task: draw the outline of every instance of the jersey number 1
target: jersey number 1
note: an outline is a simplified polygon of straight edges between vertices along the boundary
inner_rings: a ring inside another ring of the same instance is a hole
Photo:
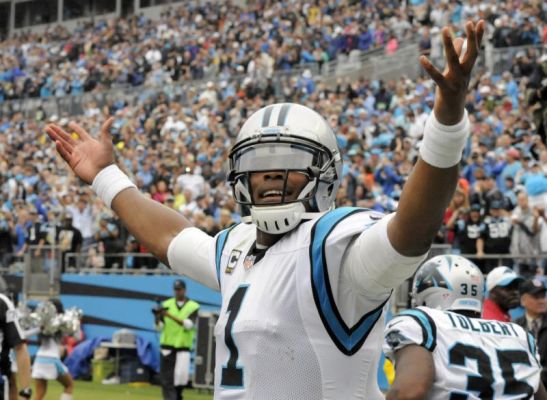
[[[494,393],[493,387],[494,379],[490,357],[480,348],[458,343],[449,350],[449,360],[450,364],[465,367],[467,359],[477,361],[478,375],[468,375],[467,380],[467,392],[478,392],[481,399],[494,399]],[[516,379],[513,365],[518,364],[531,365],[528,355],[525,351],[519,350],[497,350],[496,353],[498,364],[504,380],[504,388],[503,395],[518,395],[525,394],[526,398],[530,398],[534,392],[533,388],[527,383]],[[459,393],[452,393],[449,400],[465,400],[469,396]]]
[[[239,388],[243,387],[243,368],[237,366],[237,362],[239,354],[238,349],[233,339],[232,332],[233,324],[238,314],[249,285],[241,285],[235,292],[230,299],[228,304],[227,311],[229,315],[225,328],[225,332],[224,336],[226,345],[229,351],[229,358],[226,366],[222,366],[221,386],[226,387]]]

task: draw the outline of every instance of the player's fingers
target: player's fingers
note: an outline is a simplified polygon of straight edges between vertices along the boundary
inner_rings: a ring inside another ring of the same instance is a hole
[[[467,43],[466,41],[467,47],[466,52],[462,58],[462,65],[467,73],[471,70],[477,58],[479,50],[478,48],[475,28],[471,22],[468,22],[466,25]]]
[[[476,39],[477,49],[479,49],[480,51],[482,40],[484,35],[485,29],[485,24],[484,20],[480,20],[477,24],[475,28],[476,32]]]
[[[442,31],[442,35],[444,46],[445,51],[445,55],[447,62],[447,66],[451,69],[459,67],[459,58],[454,46],[451,36],[450,29],[446,26]]]
[[[76,132],[81,140],[89,140],[92,138],[91,137],[83,128],[73,121],[71,121],[68,125],[69,128]]]
[[[73,146],[77,144],[76,140],[67,132],[59,126],[54,124],[51,124],[46,127],[46,133],[48,129],[54,131],[57,136]]]
[[[444,77],[442,73],[436,68],[426,56],[421,56],[420,58],[420,62],[422,66],[437,85],[441,87],[444,86]]]
[[[472,30],[474,38],[473,42],[469,41],[468,45],[473,44],[475,52],[473,55],[473,58],[466,59],[463,64],[466,71],[470,72],[479,56],[480,52],[481,44],[484,33],[484,22],[482,19]]]
[[[46,132],[51,139],[57,142],[58,141],[62,142],[65,146],[71,150],[76,144],[75,140],[67,133],[59,127],[54,125],[50,125],[46,128]]]
[[[101,128],[101,139],[102,141],[110,143],[111,142],[111,138],[110,129],[114,121],[114,117],[109,117],[104,123]]]
[[[71,157],[71,153],[66,149],[61,141],[57,141],[55,142],[57,151],[65,161],[66,162],[69,164],[70,164]]]
[[[455,38],[453,42],[454,49],[460,61],[462,58],[463,53],[464,55],[465,50],[464,48],[465,40],[461,38]]]

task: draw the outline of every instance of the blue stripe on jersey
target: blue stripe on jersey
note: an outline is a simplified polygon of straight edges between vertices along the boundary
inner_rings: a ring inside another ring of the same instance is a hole
[[[536,345],[535,340],[533,336],[530,332],[525,332],[527,333],[527,337],[528,345],[530,351],[534,358],[535,358],[536,352]]]
[[[423,345],[427,350],[432,351],[434,350],[436,343],[436,329],[432,320],[430,316],[423,311],[418,309],[414,309],[410,310],[405,310],[398,315],[405,316],[409,316],[414,318],[421,326],[423,330],[425,336],[423,339]]]
[[[234,225],[220,232],[217,238],[215,252],[215,262],[217,278],[220,287],[220,274],[221,260],[222,252],[226,244],[227,238],[230,232],[237,224]]]
[[[332,292],[326,263],[325,246],[328,236],[342,220],[358,212],[364,212],[370,210],[360,208],[344,207],[333,210],[321,217],[314,226],[311,234],[312,238],[310,248],[310,259],[312,283],[312,290],[315,302],[322,321],[329,335],[339,349],[346,355],[351,355],[359,350],[370,332],[381,315],[383,307],[389,298],[384,301],[380,306],[366,314],[351,328],[346,325],[337,308]]]

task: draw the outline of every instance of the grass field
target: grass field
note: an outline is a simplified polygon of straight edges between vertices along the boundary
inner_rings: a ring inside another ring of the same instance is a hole
[[[105,385],[83,381],[75,381],[74,400],[154,400],[161,400],[161,390],[159,386],[153,386],[137,387],[125,384],[121,385]],[[184,400],[212,400],[212,394],[193,389],[184,391]],[[47,394],[45,400],[58,400],[62,391],[62,386],[55,381],[49,383]]]

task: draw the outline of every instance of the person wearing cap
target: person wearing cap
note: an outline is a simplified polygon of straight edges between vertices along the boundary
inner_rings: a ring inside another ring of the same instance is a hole
[[[510,268],[505,266],[501,266],[493,269],[487,276],[486,283],[488,294],[488,298],[484,301],[482,319],[495,320],[503,322],[510,322],[511,318],[509,314],[509,310],[520,306],[519,291],[519,286],[523,279]]]
[[[196,330],[194,325],[200,305],[196,302],[186,297],[186,283],[178,278],[173,284],[174,296],[162,302],[161,308],[154,310],[156,329],[161,330],[160,343],[161,352],[160,369],[160,378],[164,400],[181,400],[184,386],[188,384],[190,361],[190,354]]]
[[[547,288],[542,279],[531,279],[523,282],[520,286],[520,296],[521,304],[525,310],[525,315],[515,320],[516,323],[529,331],[534,336],[540,357],[540,361],[543,368],[541,379],[544,385],[547,383],[547,319],[545,316],[547,312],[547,298],[546,300]]]
[[[511,223],[508,217],[502,214],[502,202],[498,200],[493,200],[490,204],[488,214],[484,219],[483,227],[480,238],[477,242],[477,254],[480,259],[486,254],[508,254],[511,242],[511,232],[512,228]],[[495,258],[493,259],[485,259],[483,272],[487,273],[499,264],[499,260]],[[511,265],[512,261],[507,258],[503,258],[501,262],[505,265]]]

